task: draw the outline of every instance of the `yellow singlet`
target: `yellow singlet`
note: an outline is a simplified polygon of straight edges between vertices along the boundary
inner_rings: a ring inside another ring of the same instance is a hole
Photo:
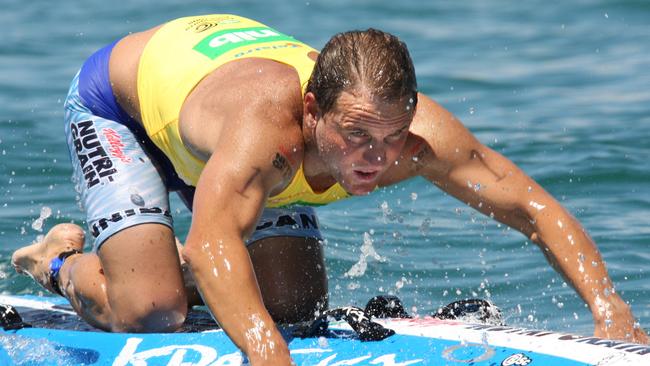
[[[298,73],[303,92],[315,62],[307,55],[315,50],[307,45],[260,23],[243,17],[225,14],[216,14],[181,18],[167,23],[156,32],[144,48],[139,64],[137,86],[142,121],[148,135],[170,160],[179,176],[189,185],[195,186],[205,163],[192,154],[183,144],[179,130],[179,115],[183,103],[192,90],[205,76],[227,62],[250,57],[271,59],[294,67]],[[268,199],[266,207],[276,207],[297,204],[321,205],[350,196],[338,183],[321,193],[314,193],[305,178],[301,167],[285,190],[279,194]]]

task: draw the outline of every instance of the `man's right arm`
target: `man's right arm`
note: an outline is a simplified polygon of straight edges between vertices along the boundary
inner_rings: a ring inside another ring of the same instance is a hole
[[[263,173],[261,168],[247,164],[240,166],[224,161],[227,157],[214,154],[207,164],[198,183],[194,201],[192,224],[183,254],[190,267],[204,301],[223,329],[238,347],[247,354],[253,364],[265,364],[289,365],[291,361],[287,346],[263,303],[251,262],[243,238],[255,224],[264,202],[266,189],[262,188]]]
[[[302,158],[302,132],[298,121],[302,109],[299,79],[292,67],[272,61],[251,59],[229,63],[221,67],[198,86],[186,100],[181,115],[181,132],[184,142],[193,152],[207,161],[197,184],[193,205],[192,223],[183,254],[190,266],[203,300],[226,333],[241,350],[246,353],[253,365],[289,365],[291,361],[287,346],[264,305],[244,240],[253,232],[268,196],[283,187],[292,177]]]
[[[289,141],[302,142],[299,130],[292,132],[285,129],[278,131],[269,131],[267,126],[267,132],[260,133],[234,128],[222,130],[221,143],[215,148],[204,169],[198,182],[194,200],[192,223],[183,255],[189,264],[203,299],[224,330],[238,347],[247,354],[253,364],[287,365],[291,362],[287,346],[264,305],[244,240],[254,229],[269,193],[292,177],[294,167],[288,162],[299,161],[297,157],[284,155],[285,150],[294,151],[283,147]]]

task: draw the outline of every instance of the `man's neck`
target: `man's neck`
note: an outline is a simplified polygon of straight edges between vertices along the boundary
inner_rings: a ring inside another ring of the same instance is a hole
[[[329,172],[327,166],[319,156],[317,147],[311,136],[305,136],[305,151],[303,161],[303,173],[307,182],[315,193],[319,193],[325,191],[336,183],[335,179]]]

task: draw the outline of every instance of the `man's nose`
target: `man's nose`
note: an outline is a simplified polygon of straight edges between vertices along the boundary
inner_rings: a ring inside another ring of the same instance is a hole
[[[369,163],[374,166],[382,166],[386,164],[386,148],[383,144],[379,143],[374,143],[369,145],[368,149],[364,152],[364,159]]]

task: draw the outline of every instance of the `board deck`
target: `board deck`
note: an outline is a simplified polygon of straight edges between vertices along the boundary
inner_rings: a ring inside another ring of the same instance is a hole
[[[650,347],[641,345],[561,333],[487,324],[474,324],[451,320],[424,317],[408,319],[372,319],[386,328],[394,330],[395,334],[380,341],[362,341],[345,321],[332,321],[326,334],[316,337],[290,339],[289,345],[292,356],[297,365],[335,366],[342,365],[470,365],[480,366],[543,365],[547,366],[600,365],[650,365]],[[42,298],[30,296],[0,296],[0,304],[12,305],[30,327],[12,330],[0,330],[0,365],[133,365],[137,366],[154,365],[199,366],[242,365],[242,355],[223,331],[218,328],[206,311],[191,311],[184,327],[177,333],[155,334],[118,334],[99,331],[82,322],[62,298]]]

